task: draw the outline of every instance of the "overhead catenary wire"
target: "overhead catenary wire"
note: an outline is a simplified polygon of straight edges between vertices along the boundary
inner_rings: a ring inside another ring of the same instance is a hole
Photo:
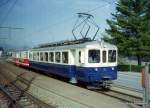
[[[29,36],[42,32],[46,30],[54,27],[62,24],[72,20],[76,17],[72,16],[71,17],[64,19],[52,24],[45,27],[32,32],[27,35],[31,35]]]
[[[67,22],[74,19],[75,18],[74,15],[68,18],[57,22],[53,24],[38,30],[31,33],[29,33],[29,35],[33,35],[39,33],[39,32],[44,31],[51,28],[59,25]],[[85,13],[89,13],[94,11],[100,8],[102,8],[106,6],[107,5],[101,5],[99,6],[98,6],[92,9],[86,11]],[[112,4],[114,2],[108,2],[107,0],[105,1],[109,4]]]
[[[105,4],[103,5],[101,5],[94,8],[90,10],[86,11],[86,13],[89,13],[94,11],[100,8],[102,8],[106,6]],[[111,5],[113,2],[112,0],[112,2],[108,2],[107,0],[104,1]]]
[[[2,26],[5,21],[6,21],[8,16],[9,16],[16,4],[18,0],[15,0],[8,10],[4,17],[3,18],[0,23],[0,26]]]

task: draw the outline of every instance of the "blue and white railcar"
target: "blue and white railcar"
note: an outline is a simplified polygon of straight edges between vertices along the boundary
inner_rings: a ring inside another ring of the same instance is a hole
[[[100,41],[93,41],[89,42],[86,42],[78,44],[69,45],[57,46],[53,47],[41,48],[31,49],[29,55],[30,64],[31,68],[33,68],[45,71],[47,73],[59,75],[70,79],[71,82],[76,81],[74,82],[81,81],[87,83],[102,82],[108,80],[113,80],[117,79],[117,47],[108,43]]]

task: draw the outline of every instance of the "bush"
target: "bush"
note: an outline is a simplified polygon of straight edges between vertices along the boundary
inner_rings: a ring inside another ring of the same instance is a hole
[[[118,65],[118,71],[130,71],[130,65],[120,64],[122,65]],[[131,65],[131,71],[134,72],[141,72],[141,70],[142,66],[138,65]],[[150,63],[149,65],[149,74],[150,72]]]
[[[118,71],[129,71],[129,65],[118,65]]]
[[[118,71],[130,71],[130,65],[118,65]],[[131,65],[131,71],[136,72],[140,72],[141,71],[141,67],[143,66],[135,65]]]

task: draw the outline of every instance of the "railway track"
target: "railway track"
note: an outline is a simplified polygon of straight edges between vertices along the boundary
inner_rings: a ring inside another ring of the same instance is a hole
[[[89,87],[88,89],[90,90],[104,95],[118,99],[123,102],[125,103],[132,108],[139,108],[143,105],[141,104],[145,104],[142,102],[142,98],[138,96],[131,95],[127,93],[122,92],[111,89],[107,89],[99,88]],[[150,104],[149,102],[149,106],[150,108]]]
[[[139,108],[144,104],[142,98],[138,96],[131,95],[127,93],[120,92],[115,90],[109,89],[111,90],[106,90],[100,89],[102,90],[98,89],[93,90],[95,89],[92,90],[92,91],[106,95],[120,100],[122,101],[132,108]],[[150,100],[149,103],[148,107],[150,108]],[[126,88],[128,90],[131,88]],[[124,87],[123,89],[125,89]]]
[[[142,99],[138,97],[130,95],[116,91],[112,90],[108,90],[110,91],[96,91],[96,92],[109,96],[116,98],[126,103],[131,105],[132,104],[140,106],[142,105]]]
[[[142,99],[139,97],[127,94],[128,93],[124,93],[112,90],[107,91],[99,90],[91,90],[105,95],[115,98],[116,98],[124,102],[130,106],[135,106],[133,107],[142,106],[143,102],[142,104]],[[24,79],[19,79],[22,80],[26,80]]]
[[[3,78],[5,77],[1,76],[0,77],[0,108],[55,108],[51,106],[46,104],[43,102],[37,99],[33,96],[32,95],[27,93],[26,91],[27,91],[30,85],[30,83],[35,79],[33,78],[29,81],[28,82],[28,83],[28,84],[25,84],[26,83],[27,83],[27,82],[23,82],[25,83],[24,84],[24,87],[20,87],[16,85],[17,81],[21,76],[23,74],[19,75],[15,81],[11,82],[10,82],[7,80]]]

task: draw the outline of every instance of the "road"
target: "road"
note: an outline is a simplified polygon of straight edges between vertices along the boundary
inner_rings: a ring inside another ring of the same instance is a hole
[[[141,79],[141,73],[131,72],[118,72],[118,78],[115,82],[114,80],[114,84],[119,85],[120,85],[132,88],[138,90],[142,91],[140,90],[142,90]],[[150,82],[149,84],[149,90],[150,88]],[[149,78],[150,80],[150,76],[149,74]]]

